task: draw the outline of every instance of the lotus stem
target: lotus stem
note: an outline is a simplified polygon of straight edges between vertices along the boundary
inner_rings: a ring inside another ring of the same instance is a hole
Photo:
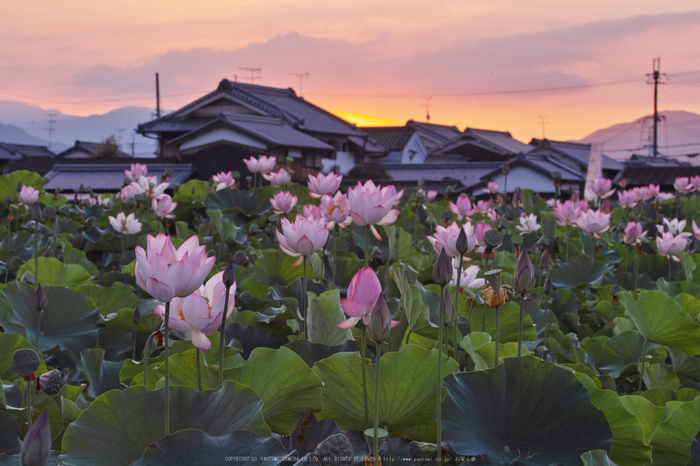
[[[368,423],[368,399],[366,377],[365,360],[367,341],[367,331],[366,327],[363,322],[362,333],[361,360],[362,362],[362,378],[364,398],[365,427]]]
[[[440,295],[440,304],[438,318],[438,369],[437,398],[436,402],[437,412],[436,434],[437,438],[437,464],[440,464],[442,459],[441,444],[442,433],[441,430],[441,408],[442,366],[442,346],[443,328],[444,298],[444,286],[441,286]]]
[[[519,315],[518,338],[518,349],[517,356],[520,357],[521,355],[522,333],[523,318],[524,300],[524,294],[521,294],[520,305]],[[546,320],[546,316],[545,314],[545,318]]]
[[[669,256],[668,263],[669,263],[668,270],[668,278],[669,284],[672,280],[672,260]]]
[[[458,327],[459,311],[459,304],[460,284],[463,261],[463,254],[459,254],[459,261],[457,271],[456,285],[454,303],[454,310],[457,316],[454,325],[454,358],[459,364],[458,353],[458,337],[459,331]]]
[[[35,281],[37,284],[39,283],[38,268],[38,220],[35,220],[34,243],[35,268]],[[37,347],[38,349],[38,344]]]
[[[28,380],[25,389],[25,398],[27,402],[27,415],[28,429],[31,429],[32,425],[32,399],[31,380]]]
[[[169,374],[169,323],[170,301],[165,303],[164,322],[164,340],[165,376],[165,435],[166,437],[170,435],[170,397]]]
[[[366,232],[365,253],[365,267],[369,267],[369,244],[370,226],[366,224]]]
[[[196,348],[196,364],[197,372],[198,390],[202,392],[202,388],[201,367],[201,350],[198,348]]]
[[[339,226],[335,225],[332,232],[333,244],[333,254],[332,258],[333,262],[332,275],[332,285],[335,290],[336,286],[337,262],[337,236],[339,236]]]
[[[303,285],[302,308],[301,312],[302,316],[302,331],[308,339],[308,331],[306,317],[307,319],[306,311],[307,303],[306,305],[307,295],[307,257],[303,255]]]
[[[219,388],[223,388],[224,374],[224,360],[225,338],[225,325],[229,304],[229,300],[230,290],[231,286],[226,286],[226,292],[224,300],[224,309],[223,309],[221,322],[219,330],[220,334],[219,351]],[[198,363],[199,365],[199,358]]]
[[[567,228],[565,241],[566,245],[566,253],[565,257],[567,263],[569,259],[569,241],[570,229],[570,225],[567,223],[566,229]]]
[[[645,338],[643,346],[643,350],[641,358],[641,373],[639,381],[639,386],[638,390],[640,394],[641,394],[643,386],[643,378],[644,380],[646,362],[645,359],[646,353],[647,339]]]
[[[498,358],[500,338],[499,331],[499,312],[500,308],[498,305],[495,309],[495,341],[496,339],[495,355],[494,368],[498,363]]]
[[[637,299],[638,293],[638,273],[639,259],[639,255],[640,254],[635,251],[634,256],[634,262],[633,269],[635,280],[635,286],[634,295],[635,299]]]
[[[41,318],[43,313],[43,309],[42,311],[38,312],[38,315],[36,327],[36,347],[37,351],[41,356],[41,352],[39,344],[40,344],[40,340]]]
[[[374,446],[373,450],[374,458],[374,465],[379,466],[379,452],[378,429],[379,395],[380,377],[381,343],[377,341],[376,366],[375,384],[374,411]]]
[[[136,322],[134,325],[133,337],[132,348],[132,358],[135,362],[136,358],[137,334],[138,325]]]
[[[486,322],[486,318],[487,306],[485,301],[483,304],[482,326],[481,332],[485,332]],[[485,259],[484,268],[484,272],[487,270],[488,266],[488,259]]]

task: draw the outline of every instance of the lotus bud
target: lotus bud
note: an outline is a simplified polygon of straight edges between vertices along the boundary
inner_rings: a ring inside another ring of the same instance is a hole
[[[605,199],[601,205],[601,206],[600,210],[604,212],[605,213],[610,213],[612,209],[611,206],[609,199]]]
[[[453,267],[452,262],[449,257],[445,251],[445,248],[441,249],[441,250],[437,260],[433,268],[433,279],[435,283],[441,286],[445,286],[451,281],[453,274]]]
[[[239,295],[239,301],[243,304],[248,305],[252,303],[254,297],[251,292],[247,291],[245,291]]]
[[[535,282],[535,276],[534,267],[530,258],[526,250],[523,250],[520,255],[516,263],[514,273],[514,283],[513,288],[515,292],[525,295],[534,288]]]
[[[139,307],[137,306],[134,310],[132,314],[132,319],[135,324],[137,324],[139,323],[141,319],[141,315]]]
[[[492,290],[499,290],[501,286],[502,269],[493,269],[484,273],[484,277],[489,284]]]
[[[464,255],[469,249],[469,243],[468,238],[466,232],[464,228],[460,228],[460,232],[459,233],[455,244],[455,248],[460,255]]]
[[[226,288],[228,289],[232,287],[235,280],[235,270],[233,261],[229,260],[227,264],[222,277],[222,281]]]
[[[502,172],[507,177],[510,172],[510,167],[507,161],[503,163]]]
[[[32,207],[31,218],[36,222],[40,222],[42,219],[42,211],[37,201]]]
[[[443,293],[443,321],[445,326],[448,326],[456,322],[458,317],[453,304],[450,294],[446,288]]]
[[[16,190],[18,194],[22,189],[23,186],[21,182],[18,182],[18,185],[17,183]]]
[[[20,452],[20,464],[23,466],[44,466],[47,464],[50,454],[52,440],[49,420],[48,415],[48,411],[44,410],[37,420],[28,431],[23,441]]]
[[[40,359],[36,352],[32,349],[19,349],[14,352],[12,360],[12,366],[14,370],[20,377],[27,378],[31,378],[36,372],[40,365]]]
[[[52,396],[56,396],[59,392],[62,386],[63,375],[61,371],[54,369],[54,370],[47,372],[43,374],[39,377],[39,386],[47,395]]]
[[[370,321],[368,329],[368,335],[371,340],[379,343],[388,341],[392,325],[391,314],[384,298],[380,296],[372,311],[370,317]]]
[[[627,183],[626,179],[623,178],[619,181],[618,185],[620,188],[625,189],[627,185]]]
[[[546,269],[549,267],[550,263],[550,256],[549,251],[548,249],[544,249],[544,250],[540,256],[539,265],[540,269]]]
[[[46,308],[48,304],[48,300],[46,295],[41,285],[39,284],[33,294],[33,300],[35,308],[38,312],[43,312]]]
[[[544,290],[545,294],[550,295],[555,289],[550,277],[547,277],[544,284]]]

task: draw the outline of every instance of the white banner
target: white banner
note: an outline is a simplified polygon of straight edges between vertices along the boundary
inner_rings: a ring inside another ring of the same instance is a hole
[[[590,187],[593,181],[598,177],[602,177],[602,167],[603,147],[604,143],[593,143],[591,144],[589,161],[584,194],[586,200],[594,199],[595,195],[591,192]]]

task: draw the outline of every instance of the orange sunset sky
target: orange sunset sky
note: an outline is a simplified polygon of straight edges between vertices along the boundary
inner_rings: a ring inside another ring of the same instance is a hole
[[[458,0],[409,1],[363,0],[340,2],[333,0],[205,0],[198,2],[180,0],[64,1],[29,0],[20,2],[3,2],[0,8],[0,100],[20,101],[77,115],[99,114],[125,105],[154,106],[154,72],[160,72],[163,107],[173,110],[214,89],[222,77],[250,82],[250,73],[240,67],[262,67],[262,85],[299,88],[299,78],[292,73],[310,73],[303,81],[303,97],[348,119],[355,113],[359,124],[402,124],[410,118],[424,121],[428,97],[432,122],[510,131],[523,141],[542,136],[542,115],[546,125],[547,138],[576,140],[601,127],[635,119],[652,112],[652,87],[645,84],[645,73],[651,72],[652,58],[658,56],[670,82],[660,90],[660,110],[700,111],[700,4],[695,0]]]

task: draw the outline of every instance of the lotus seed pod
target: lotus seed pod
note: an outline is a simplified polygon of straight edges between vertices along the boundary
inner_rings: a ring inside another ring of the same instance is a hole
[[[36,352],[32,349],[19,349],[14,352],[12,360],[12,366],[16,373],[21,377],[30,377],[36,372],[40,365],[40,359]]]
[[[314,454],[318,459],[322,466],[351,466],[353,463],[354,451],[352,445],[346,436],[342,433],[338,433],[327,438],[316,447]]]
[[[52,396],[56,396],[59,392],[62,386],[63,375],[61,371],[56,369],[42,374],[39,378],[39,386],[47,395]]]
[[[248,259],[246,255],[243,251],[238,251],[234,254],[233,258],[233,262],[235,265],[242,266],[246,265],[248,263]]]
[[[484,232],[484,241],[487,248],[494,249],[498,247],[503,241],[503,235],[499,231],[494,229],[491,229]]]
[[[239,295],[239,301],[243,304],[248,305],[252,303],[254,296],[249,291],[245,291]]]

